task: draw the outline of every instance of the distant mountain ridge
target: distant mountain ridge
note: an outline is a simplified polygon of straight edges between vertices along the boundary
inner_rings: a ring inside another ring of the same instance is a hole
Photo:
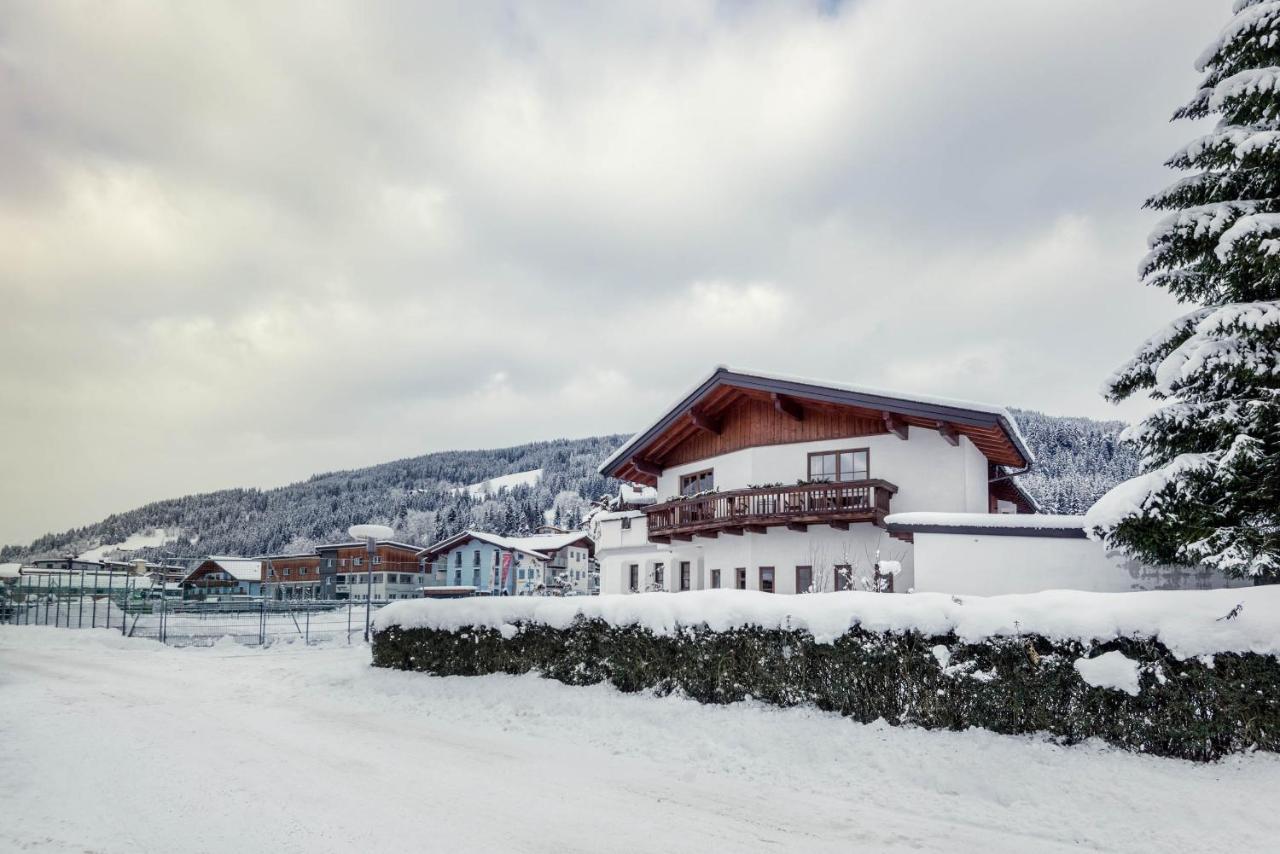
[[[169,533],[167,544],[130,553],[138,557],[190,559],[209,554],[255,555],[308,549],[319,542],[345,539],[348,525],[373,521],[391,525],[403,539],[425,543],[473,526],[502,534],[528,532],[549,521],[575,527],[592,500],[617,489],[617,482],[599,475],[595,467],[629,436],[616,435],[537,442],[501,449],[438,452],[355,470],[318,474],[305,481],[273,489],[231,489],[154,502],[83,527],[46,535],[26,546],[10,545],[0,549],[0,562],[83,552],[161,529]],[[1134,452],[1117,442],[1122,423],[1047,415],[1027,410],[1012,410],[1037,457],[1036,468],[1022,480],[1047,512],[1080,513],[1114,484],[1136,473]],[[537,469],[542,475],[522,479],[496,497],[460,487]]]

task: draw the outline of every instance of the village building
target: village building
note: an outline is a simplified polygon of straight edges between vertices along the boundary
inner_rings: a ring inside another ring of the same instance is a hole
[[[602,593],[734,588],[780,593],[849,589],[909,590],[914,584],[914,544],[891,536],[885,519],[896,512],[929,511],[981,514],[1034,512],[1037,506],[1013,478],[1031,467],[1032,455],[1009,412],[1001,407],[742,371],[720,367],[602,463],[601,474],[656,489],[656,502],[598,515]]]
[[[416,597],[418,589],[427,582],[418,556],[422,546],[390,540],[377,540],[374,546],[375,552],[370,559],[367,543],[354,541],[320,545],[315,552],[319,560],[316,578],[319,588],[319,597],[323,599],[389,601]]]
[[[595,545],[588,531],[554,531],[524,536],[504,536],[468,530],[441,541],[423,550],[419,556],[429,570],[429,582],[423,593],[427,595],[462,592],[483,595],[537,595],[551,593],[590,594],[597,591],[597,577],[593,569]]]
[[[262,594],[261,564],[258,559],[229,556],[210,556],[184,577],[181,582],[183,597],[189,599],[222,599],[228,597],[256,597]]]

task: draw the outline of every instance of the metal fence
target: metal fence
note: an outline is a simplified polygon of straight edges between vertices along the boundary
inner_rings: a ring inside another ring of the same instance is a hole
[[[136,589],[126,581],[109,591],[90,591],[73,584],[12,585],[0,589],[0,624],[109,629],[129,637],[145,637],[176,646],[208,646],[227,639],[243,645],[266,645],[277,642],[323,643],[360,641],[364,636],[365,610],[364,602],[282,601],[256,600],[221,602],[182,601]],[[383,606],[375,601],[370,608],[374,612]]]

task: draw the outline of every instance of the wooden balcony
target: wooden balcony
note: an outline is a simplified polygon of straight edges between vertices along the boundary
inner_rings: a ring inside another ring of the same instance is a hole
[[[651,542],[668,543],[672,540],[690,541],[695,536],[714,538],[721,534],[765,533],[769,527],[784,526],[791,530],[805,531],[808,525],[821,524],[847,530],[850,524],[867,522],[883,527],[885,518],[890,512],[890,499],[898,490],[897,486],[882,480],[864,480],[852,482],[822,482],[791,486],[749,488],[684,498],[645,508],[649,538]]]

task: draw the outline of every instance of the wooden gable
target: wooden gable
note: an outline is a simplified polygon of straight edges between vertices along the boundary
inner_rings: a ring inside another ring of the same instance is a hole
[[[946,407],[924,407],[904,401],[900,409],[890,400],[875,406],[824,399],[820,387],[808,394],[804,388],[791,387],[771,392],[767,383],[740,386],[727,376],[711,384],[668,415],[660,429],[652,430],[627,456],[616,461],[609,474],[633,482],[655,485],[661,470],[752,447],[896,433],[905,439],[908,426],[936,431],[954,445],[965,435],[995,465],[1023,467],[1027,461],[1005,428],[992,416],[966,417],[967,413],[948,413]]]

